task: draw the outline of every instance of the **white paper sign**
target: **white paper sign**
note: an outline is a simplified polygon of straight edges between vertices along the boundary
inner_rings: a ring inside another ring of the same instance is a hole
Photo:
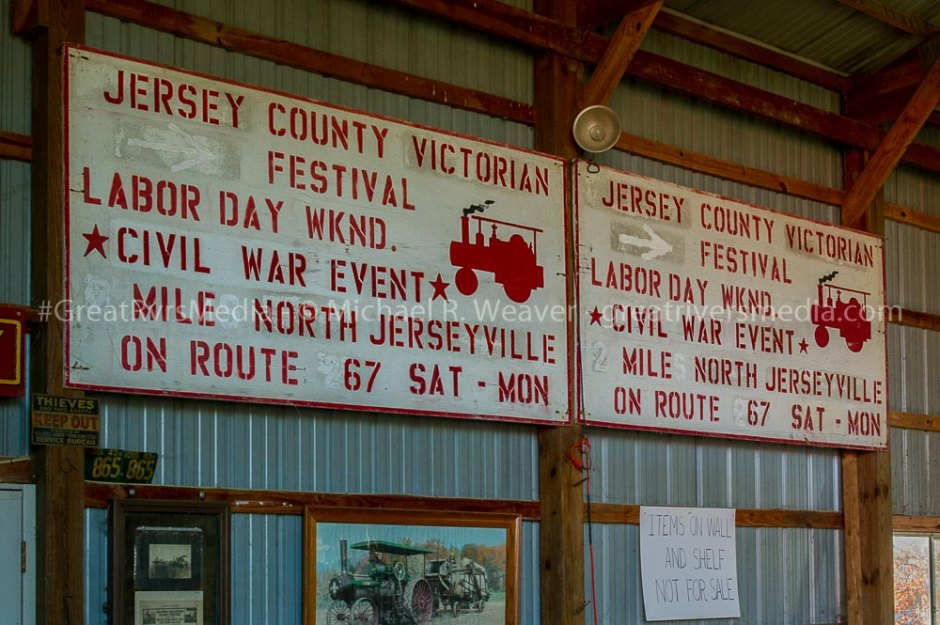
[[[564,226],[565,170],[561,159],[436,131],[308,100],[78,47],[67,48],[68,294],[71,304],[67,341],[68,384],[73,387],[424,414],[557,422],[569,419]]]
[[[135,611],[135,618],[134,625],[203,625],[203,591],[138,591],[134,593]]]
[[[642,587],[646,619],[650,621],[740,617],[736,561],[735,524],[735,509],[655,507],[640,507],[640,550]]]
[[[580,360],[583,414],[588,423],[675,432],[870,449],[885,449],[888,438],[883,240],[866,234],[790,216],[671,184],[605,168],[591,169],[583,161],[576,168],[579,266]]]

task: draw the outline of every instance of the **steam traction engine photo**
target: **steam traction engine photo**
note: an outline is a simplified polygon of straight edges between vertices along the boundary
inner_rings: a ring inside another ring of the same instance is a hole
[[[330,580],[328,590],[331,602],[327,612],[327,625],[425,625],[433,618],[435,599],[430,583],[424,578],[426,554],[434,552],[426,549],[384,541],[372,540],[355,543],[350,548],[369,552],[367,560],[363,561],[351,572],[349,568],[346,540],[340,540],[340,574]]]

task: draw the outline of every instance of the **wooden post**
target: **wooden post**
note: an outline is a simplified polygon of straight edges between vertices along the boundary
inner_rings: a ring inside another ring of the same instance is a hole
[[[584,515],[582,475],[568,459],[567,451],[582,438],[582,426],[541,427],[539,434],[540,564],[541,625],[584,625],[587,607],[584,598]],[[555,53],[546,52],[537,57],[535,65],[535,149],[570,159],[580,154],[572,138],[571,127],[578,110],[577,96],[582,86],[583,67],[580,63]],[[573,26],[577,22],[576,0],[536,0],[535,11]],[[568,237],[568,279],[573,280],[576,274],[572,260],[573,237]],[[573,321],[569,319],[569,349],[573,350]],[[572,216],[568,209],[565,219],[571,234]]]
[[[582,435],[582,426],[542,427],[539,434],[540,555],[541,625],[584,625],[586,612],[591,611],[584,598],[584,509],[582,475],[571,463],[566,454],[572,446],[580,442]]]
[[[893,568],[893,548],[890,452],[864,452],[846,451],[842,453],[843,493],[843,504],[845,523],[845,563],[847,586],[848,625],[880,625],[894,622]],[[856,227],[881,236],[884,232],[884,207],[883,192],[879,191],[861,215],[854,216]],[[844,172],[848,189],[865,169],[869,155],[855,150],[846,154]]]
[[[63,140],[64,84],[62,46],[64,42],[84,42],[85,9],[83,0],[19,0],[13,10],[30,18],[20,21],[21,34],[31,39],[33,56],[32,73],[32,217],[31,232],[32,254],[32,295],[35,305],[46,301],[53,306],[64,298],[64,157]],[[41,625],[78,625],[83,622],[84,577],[83,558],[84,488],[82,448],[73,446],[36,447],[33,456],[33,465],[37,478],[37,622]],[[32,391],[64,395],[64,323],[53,316],[43,327],[32,349]]]

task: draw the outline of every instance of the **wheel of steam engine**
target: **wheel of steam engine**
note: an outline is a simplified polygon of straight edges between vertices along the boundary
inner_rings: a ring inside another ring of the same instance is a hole
[[[411,580],[406,586],[403,595],[403,603],[408,613],[417,625],[427,625],[430,621],[433,614],[433,607],[434,599],[433,592],[429,583],[423,578]]]
[[[471,295],[477,290],[479,282],[474,270],[468,267],[462,267],[455,273],[455,283],[457,288],[460,293],[467,296]]]
[[[517,303],[523,303],[528,300],[532,290],[530,287],[515,285],[508,285],[503,287],[508,298]]]
[[[479,613],[480,613],[484,611],[485,605],[485,599],[481,599],[476,603],[475,610]]]
[[[454,600],[451,605],[452,611],[452,615],[456,618],[459,614],[460,610],[458,601]]]
[[[395,578],[399,581],[403,581],[405,577],[406,571],[405,565],[402,561],[398,561],[394,563],[392,570]]]
[[[378,625],[378,612],[373,600],[366,598],[359,598],[353,604],[350,611],[351,618],[350,623],[353,625]]]
[[[331,604],[327,611],[327,625],[345,625],[351,623],[350,617],[351,613],[349,607],[345,601],[337,600]]]

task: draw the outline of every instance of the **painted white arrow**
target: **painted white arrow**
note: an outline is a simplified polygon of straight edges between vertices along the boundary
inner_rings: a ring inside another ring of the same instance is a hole
[[[647,225],[643,225],[643,230],[649,235],[649,239],[643,239],[631,235],[623,234],[618,235],[621,246],[627,245],[647,249],[641,256],[644,260],[650,260],[671,252],[673,248],[672,245],[666,242]]]
[[[196,169],[204,173],[217,175],[222,173],[218,165],[221,156],[210,150],[207,140],[203,137],[194,137],[171,123],[168,132],[154,128],[144,128],[144,139],[133,138],[127,139],[127,145],[151,149],[158,153],[166,164],[170,155],[178,159],[170,167],[171,171],[177,172],[189,169]]]

